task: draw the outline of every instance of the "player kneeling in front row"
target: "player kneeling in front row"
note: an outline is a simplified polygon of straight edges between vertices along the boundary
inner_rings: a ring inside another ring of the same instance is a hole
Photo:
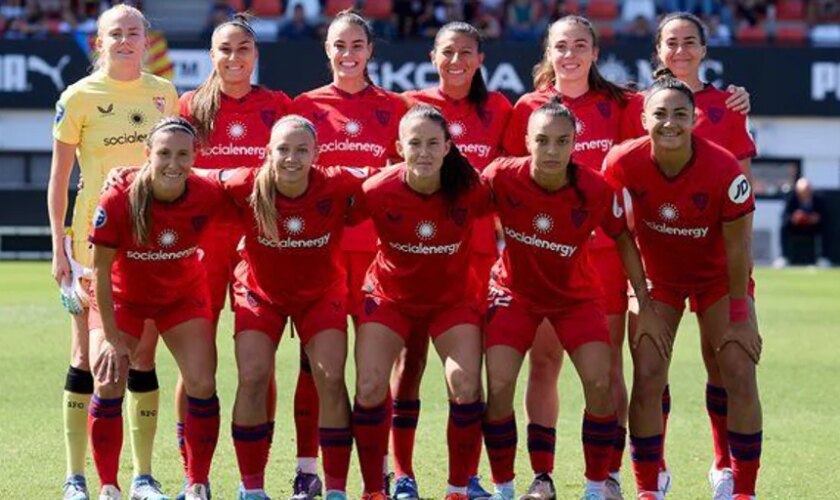
[[[748,297],[749,261],[749,215],[755,208],[750,185],[733,154],[694,134],[695,110],[694,94],[684,83],[670,77],[655,81],[645,96],[643,121],[649,136],[629,141],[611,150],[604,162],[605,177],[615,188],[629,194],[637,237],[651,283],[650,295],[655,309],[676,333],[687,297],[698,317],[702,334],[709,336],[727,395],[727,427],[734,486],[731,499],[754,499],[762,443],[762,416],[755,369],[761,352],[761,339]],[[634,380],[629,415],[633,465],[640,499],[656,500],[664,497],[658,490],[658,475],[663,445],[661,396],[668,376],[672,338],[648,337],[653,342],[645,342],[640,332],[633,348]]]
[[[616,240],[625,270],[641,301],[639,332],[660,338],[667,336],[666,325],[652,310],[647,296],[644,273],[636,246],[626,227],[623,209],[618,197],[598,173],[570,162],[575,140],[575,117],[556,98],[533,112],[529,120],[527,138],[529,157],[497,159],[483,173],[495,196],[496,207],[507,241],[505,249],[493,269],[488,300],[489,308],[485,334],[488,382],[487,409],[483,429],[496,491],[491,499],[508,500],[514,498],[514,464],[517,436],[513,405],[516,382],[525,353],[532,346],[538,325],[546,318],[551,322],[563,347],[568,351],[581,379],[586,403],[582,431],[586,483],[583,499],[603,500],[618,423],[610,389],[610,341],[605,314],[602,290],[589,253],[590,235],[597,226]],[[545,474],[534,481],[524,499],[553,499],[556,495],[551,477]]]
[[[90,355],[94,368],[95,382],[88,423],[93,457],[101,484],[100,500],[121,499],[117,475],[123,438],[122,409],[129,359],[135,352],[145,321],[153,320],[183,374],[188,400],[185,434],[189,485],[186,496],[187,500],[207,500],[206,485],[219,431],[219,405],[215,384],[216,352],[211,336],[211,314],[203,270],[196,251],[201,233],[220,200],[221,192],[211,181],[191,175],[197,136],[191,125],[179,118],[164,118],[149,133],[146,146],[147,163],[139,170],[127,173],[128,185],[113,185],[103,196],[95,214],[90,239],[94,246],[94,292],[90,321]]]

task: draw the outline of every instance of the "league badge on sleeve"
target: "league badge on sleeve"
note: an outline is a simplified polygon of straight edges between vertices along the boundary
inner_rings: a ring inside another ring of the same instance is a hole
[[[733,203],[739,204],[743,204],[749,199],[751,192],[751,187],[749,182],[744,174],[741,174],[735,178],[730,185],[728,191],[728,196]]]
[[[56,107],[55,124],[60,123],[63,118],[65,114],[65,109],[64,105],[59,102],[56,103]]]
[[[93,224],[94,228],[102,228],[106,224],[107,220],[107,214],[104,208],[99,205],[95,210],[93,217]]]
[[[165,108],[166,101],[164,97],[158,96],[157,96],[153,98],[153,102],[158,111],[162,113],[164,112]]]

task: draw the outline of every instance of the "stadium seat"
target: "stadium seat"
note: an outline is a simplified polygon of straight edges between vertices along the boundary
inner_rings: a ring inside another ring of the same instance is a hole
[[[768,33],[764,26],[760,25],[753,26],[745,25],[737,30],[735,38],[739,43],[744,43],[748,44],[753,43],[762,43],[768,41]]]
[[[228,5],[233,9],[238,12],[242,12],[246,9],[244,0],[228,0]]]
[[[616,30],[612,22],[594,22],[595,28],[598,35],[601,40],[611,40],[615,38],[616,34]]]
[[[805,19],[805,10],[804,2],[801,0],[779,0],[776,4],[776,19],[780,21],[799,21]]]
[[[328,0],[324,9],[324,14],[328,17],[334,17],[343,10],[353,8],[355,4],[354,0]]]
[[[587,17],[592,20],[600,20],[613,21],[619,18],[619,10],[618,3],[613,0],[590,0],[587,6]]]
[[[802,44],[806,42],[808,37],[808,29],[805,23],[779,27],[775,30],[775,41],[782,44]]]
[[[282,15],[283,9],[282,2],[279,0],[252,0],[251,5],[251,10],[257,17],[277,17]]]
[[[365,0],[363,7],[362,14],[365,18],[372,19],[390,19],[393,14],[393,4],[392,0]]]

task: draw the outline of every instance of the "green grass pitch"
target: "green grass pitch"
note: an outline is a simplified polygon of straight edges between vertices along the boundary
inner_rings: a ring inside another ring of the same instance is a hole
[[[840,404],[838,397],[840,341],[840,271],[757,270],[759,319],[765,347],[759,375],[764,414],[764,451],[759,482],[760,498],[838,498],[836,463],[840,441]],[[45,263],[0,263],[0,444],[0,499],[59,498],[64,472],[64,451],[60,404],[69,351],[69,323]],[[671,374],[672,412],[667,441],[667,458],[675,478],[671,499],[700,499],[710,497],[705,477],[711,460],[711,443],[704,403],[704,377],[695,320],[690,316],[685,319],[677,340]],[[417,437],[416,468],[423,497],[442,498],[446,480],[446,440],[447,402],[439,363],[432,353],[423,387],[423,407]],[[291,404],[298,363],[298,339],[284,337],[279,348],[277,366],[278,394],[277,431],[267,474],[267,490],[275,499],[289,497],[295,450]],[[560,498],[578,498],[582,489],[583,465],[580,446],[581,392],[573,370],[566,366],[560,383],[561,415],[558,425],[555,480]],[[223,409],[222,430],[212,473],[214,499],[234,499],[238,477],[229,431],[236,376],[231,337],[232,317],[226,312],[220,325],[218,387]],[[175,375],[173,359],[161,344],[158,357],[162,396],[154,464],[156,476],[172,495],[181,486],[182,471],[175,443],[172,398]],[[525,444],[523,411],[518,403],[520,436],[517,460],[517,491],[524,491],[531,479]],[[125,444],[119,479],[126,490],[131,477],[130,456]],[[354,454],[349,486],[351,497],[360,493],[359,473]],[[628,459],[622,475],[626,491],[633,491]],[[97,491],[94,470],[89,458],[88,477],[93,491]],[[489,487],[489,470],[484,456],[481,471]],[[350,365],[346,376],[352,392],[354,373]],[[518,401],[525,384],[521,376]]]

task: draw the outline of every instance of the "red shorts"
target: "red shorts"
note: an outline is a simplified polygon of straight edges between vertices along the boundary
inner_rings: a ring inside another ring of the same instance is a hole
[[[229,223],[222,223],[216,224],[211,221],[204,233],[200,245],[201,264],[205,267],[211,307],[217,317],[219,313],[224,307],[226,296],[231,294],[231,306],[233,302],[232,295],[232,285],[235,281],[234,276],[234,271],[241,258],[237,249],[243,235],[242,229],[238,225]]]
[[[498,345],[505,345],[515,349],[524,355],[531,347],[535,339],[537,328],[544,318],[549,320],[555,331],[559,341],[566,351],[571,354],[582,345],[592,342],[603,342],[610,345],[610,338],[603,305],[598,301],[584,301],[547,315],[532,313],[525,305],[511,297],[504,305],[500,305],[498,299],[488,312],[485,330],[485,349]]]
[[[604,290],[606,315],[625,314],[628,309],[628,281],[621,258],[616,246],[593,248],[590,254],[590,259],[597,270]]]
[[[376,256],[376,252],[346,251],[342,251],[343,262],[347,275],[348,294],[347,297],[347,310],[350,315],[356,318],[360,316],[362,303],[364,294],[362,290],[367,271]]]
[[[667,304],[681,312],[684,310],[686,297],[689,301],[690,311],[698,314],[702,314],[710,307],[721,299],[729,294],[729,287],[728,282],[724,281],[707,287],[702,289],[681,289],[665,285],[652,281],[650,285],[650,295],[653,299]],[[747,292],[749,297],[754,300],[754,282],[750,278],[750,285]]]
[[[493,266],[498,259],[496,255],[474,252],[471,258],[471,266],[474,272],[479,279],[480,287],[477,297],[477,303],[481,304],[485,303],[488,292],[491,270]]]
[[[144,321],[149,320],[153,321],[158,332],[165,333],[172,328],[187,321],[198,318],[202,318],[212,321],[213,316],[208,295],[206,290],[201,290],[195,295],[181,299],[173,303],[160,306],[154,306],[130,304],[114,299],[114,312],[116,325],[119,330],[135,338],[141,338],[144,330]],[[95,297],[91,294],[91,305],[88,320],[88,330],[102,329],[102,320]]]
[[[234,291],[235,335],[246,330],[253,330],[262,332],[269,336],[275,343],[279,343],[287,322],[290,316],[304,346],[319,332],[329,329],[336,329],[346,332],[347,324],[346,296],[342,293],[327,293],[322,297],[309,303],[287,307],[269,302],[245,289],[241,284],[235,283]]]
[[[410,311],[400,307],[395,303],[386,299],[368,294],[364,298],[364,303],[359,320],[359,324],[374,322],[382,324],[397,333],[403,340],[407,340],[412,333],[425,333],[433,340],[456,325],[466,324],[481,326],[481,315],[478,307],[473,303],[465,303],[436,308],[431,308],[424,311]]]

